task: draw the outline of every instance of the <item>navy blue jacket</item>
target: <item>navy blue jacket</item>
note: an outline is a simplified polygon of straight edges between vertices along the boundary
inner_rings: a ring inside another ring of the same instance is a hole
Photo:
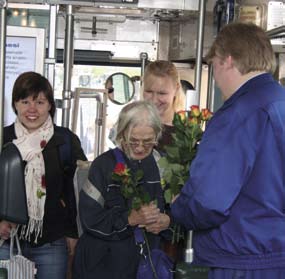
[[[285,267],[285,90],[274,80],[270,74],[261,74],[251,79],[241,86],[224,104],[215,114],[204,133],[197,155],[190,168],[190,177],[183,189],[181,194],[171,207],[172,214],[176,221],[183,224],[190,230],[194,230],[194,260],[198,264],[214,267],[219,267],[241,269],[257,269],[281,267]]]
[[[85,278],[124,279],[136,278],[137,267],[140,258],[139,251],[139,246],[135,244],[134,233],[134,227],[131,227],[128,223],[129,204],[121,194],[120,185],[111,178],[117,162],[114,156],[113,150],[109,150],[95,159],[90,167],[89,174],[90,187],[94,187],[95,193],[95,198],[90,197],[83,189],[80,194],[79,212],[84,233],[79,240],[76,250],[74,269],[74,279]],[[154,156],[150,155],[141,161],[131,161],[124,156],[125,161],[128,167],[132,170],[142,169],[144,174],[142,188],[149,193],[152,200],[156,199],[158,207],[163,211],[164,207],[163,193],[161,188],[159,171]],[[149,233],[147,233],[148,240],[152,249],[159,246],[160,236]]]

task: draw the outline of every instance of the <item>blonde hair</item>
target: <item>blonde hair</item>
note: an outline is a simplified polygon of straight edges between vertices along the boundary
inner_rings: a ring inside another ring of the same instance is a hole
[[[157,110],[155,106],[149,101],[142,100],[140,101],[135,101],[125,106],[121,111],[116,125],[117,129],[116,139],[115,139],[118,146],[122,146],[123,141],[128,139],[124,139],[125,133],[128,132],[128,138],[130,133],[130,132],[133,127],[141,124],[146,124],[150,126],[154,130],[156,138],[157,139],[160,137],[162,129],[161,121]]]
[[[171,78],[177,89],[175,97],[173,103],[173,107],[174,111],[178,111],[185,108],[185,95],[181,87],[180,78],[180,76],[175,66],[172,62],[164,60],[156,60],[158,61],[151,62],[146,66],[145,71],[143,77],[143,85],[142,90],[144,90],[145,84],[148,77],[152,75],[158,77],[167,77]]]

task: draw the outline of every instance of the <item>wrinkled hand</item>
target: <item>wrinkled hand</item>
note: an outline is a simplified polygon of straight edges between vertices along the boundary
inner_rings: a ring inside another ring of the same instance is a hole
[[[169,216],[163,213],[161,213],[160,212],[159,217],[156,222],[145,226],[146,231],[150,232],[154,234],[157,234],[164,230],[168,228],[170,224],[170,220]]]
[[[154,203],[150,203],[149,205],[145,205],[143,206],[138,210],[136,210],[132,209],[130,214],[128,218],[129,224],[132,226],[140,225],[141,227],[144,226],[157,222],[157,221],[159,217],[160,211]]]
[[[12,223],[4,220],[3,219],[0,223],[0,238],[6,240],[10,238],[10,235],[12,228],[16,228],[17,224]]]
[[[75,254],[75,248],[78,241],[78,239],[67,237],[66,236],[66,241],[68,250],[68,254],[72,256]]]

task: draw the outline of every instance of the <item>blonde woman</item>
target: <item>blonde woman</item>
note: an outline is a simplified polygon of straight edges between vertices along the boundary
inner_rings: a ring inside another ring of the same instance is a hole
[[[173,131],[172,121],[174,116],[174,113],[185,108],[185,95],[181,87],[180,78],[178,71],[174,64],[169,61],[162,60],[158,60],[148,64],[145,70],[143,78],[143,98],[152,102],[158,109],[161,120],[163,127],[162,135],[158,143],[157,150],[163,152],[164,146],[170,143],[171,139],[171,134]]]

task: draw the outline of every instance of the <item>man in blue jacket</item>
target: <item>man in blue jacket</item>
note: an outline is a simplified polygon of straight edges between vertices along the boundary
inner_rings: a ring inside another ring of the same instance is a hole
[[[210,267],[209,278],[213,279],[232,278],[247,278],[269,279],[285,278],[285,89],[271,76],[275,69],[275,58],[270,41],[262,29],[252,24],[234,23],[226,26],[220,31],[211,48],[207,57],[208,61],[213,64],[214,78],[223,95],[224,103],[210,121],[201,141],[197,155],[190,168],[190,177],[171,207],[175,221],[194,231],[193,243],[194,249],[194,263]]]

